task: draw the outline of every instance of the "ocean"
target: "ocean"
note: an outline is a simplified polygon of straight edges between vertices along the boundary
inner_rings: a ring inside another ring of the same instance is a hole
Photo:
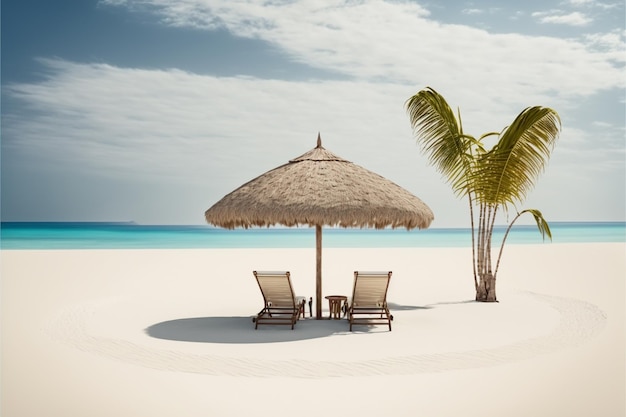
[[[2,222],[0,232],[0,250],[29,249],[145,249],[232,248],[315,248],[315,230],[306,226],[295,228],[277,227],[227,230],[208,226],[144,225],[132,223],[108,223]],[[432,228],[423,230],[387,229],[381,230],[363,229],[323,228],[323,248],[412,247],[471,247],[471,234],[469,228]],[[550,224],[554,243],[626,242],[626,222],[554,222]],[[549,238],[544,242],[535,225],[516,225],[508,236],[506,244],[529,244],[550,243]],[[492,245],[499,247],[507,226],[500,226],[495,229]]]

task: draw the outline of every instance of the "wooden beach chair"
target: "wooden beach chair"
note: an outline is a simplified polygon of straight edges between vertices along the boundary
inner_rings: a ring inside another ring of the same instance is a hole
[[[271,325],[291,325],[291,330],[301,315],[304,317],[305,305],[306,297],[296,297],[291,283],[289,271],[253,271],[254,274],[264,299],[264,308],[252,319],[255,324],[255,330],[260,325],[270,324]]]
[[[388,325],[390,332],[393,318],[389,311],[386,298],[389,284],[392,272],[373,272],[354,271],[354,285],[352,297],[348,309],[348,316],[351,332],[353,325]]]

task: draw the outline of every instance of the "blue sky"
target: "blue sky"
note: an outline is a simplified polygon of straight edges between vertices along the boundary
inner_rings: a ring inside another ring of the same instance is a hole
[[[435,212],[435,227],[468,226],[467,202],[456,198],[416,146],[404,107],[405,100],[427,85],[439,91],[453,108],[460,108],[465,131],[476,136],[505,128],[526,106],[541,105],[555,108],[563,120],[563,130],[548,166],[522,208],[539,208],[549,221],[626,220],[625,88],[626,84],[624,1],[558,0],[516,2],[482,1],[400,1],[106,0],[6,0],[2,2],[2,221],[135,221],[146,224],[203,224],[203,211],[239,185],[313,148],[319,131],[326,148],[403,186],[424,200]]]

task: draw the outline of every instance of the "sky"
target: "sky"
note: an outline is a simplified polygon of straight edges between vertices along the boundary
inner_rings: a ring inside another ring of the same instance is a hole
[[[1,221],[134,221],[141,224],[204,224],[204,211],[241,184],[314,148],[319,132],[325,149],[390,179],[422,199],[436,214],[432,227],[468,227],[468,201],[458,198],[415,143],[404,103],[423,88],[435,88],[461,116],[465,133],[477,136],[506,128],[525,107],[539,105],[555,109],[562,119],[562,131],[545,170],[523,204],[501,215],[497,223],[507,224],[518,210],[536,208],[550,221],[626,221],[626,64],[625,2],[616,0],[440,1],[382,0],[3,0],[1,12],[2,128],[1,145]]]

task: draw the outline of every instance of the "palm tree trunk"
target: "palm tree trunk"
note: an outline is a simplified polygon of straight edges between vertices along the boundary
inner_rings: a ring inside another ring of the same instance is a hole
[[[473,279],[474,277],[475,290],[478,290],[477,266],[476,239],[475,226],[474,211],[474,207],[471,193],[468,193],[469,208],[470,212],[471,233],[472,255]]]
[[[496,279],[492,269],[492,254],[491,242],[492,238],[494,221],[497,208],[486,205],[481,206],[481,221],[479,226],[480,244],[478,263],[479,284],[476,290],[476,301],[487,302],[497,302],[496,291]]]
[[[476,292],[476,301],[485,302],[497,302],[496,291],[496,278],[490,271],[485,274],[481,274],[478,288]]]

